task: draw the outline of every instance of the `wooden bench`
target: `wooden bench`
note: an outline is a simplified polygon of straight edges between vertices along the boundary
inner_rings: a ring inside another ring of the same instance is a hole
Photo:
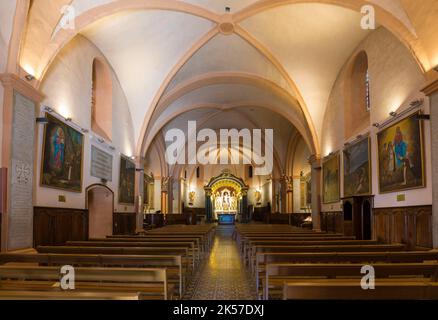
[[[177,283],[177,291],[173,295],[181,297],[183,296],[186,280],[186,271],[183,267],[182,262],[182,256],[178,255],[143,255],[139,256],[133,255],[95,255],[57,254],[15,254],[5,253],[0,255],[0,265],[35,264],[42,266],[56,266],[71,265],[75,267],[112,267],[135,268],[152,268],[156,267],[161,268],[166,268],[167,272],[167,282],[171,284]]]
[[[271,297],[270,292],[281,293],[282,287],[285,282],[295,279],[303,282],[303,279],[323,278],[327,279],[336,278],[350,279],[355,278],[357,279],[356,285],[360,287],[360,280],[364,275],[360,272],[364,264],[286,264],[276,263],[266,265],[266,274],[263,283],[263,296],[266,301]],[[431,263],[411,263],[407,264],[403,263],[394,264],[382,263],[371,264],[374,268],[376,278],[401,277],[417,277],[428,278],[432,281],[437,281],[438,277],[438,262]]]
[[[384,244],[382,245],[334,245],[302,246],[280,246],[258,245],[251,247],[253,248],[251,253],[250,264],[249,264],[251,272],[255,273],[256,263],[255,264],[257,253],[267,252],[276,253],[274,252],[288,253],[311,252],[377,252],[400,251],[405,251],[406,246],[402,244]]]
[[[62,291],[58,292],[44,291],[0,291],[0,300],[15,300],[29,300],[36,301],[43,300],[41,301],[52,300],[122,300],[145,300],[148,298],[139,293],[106,292],[74,292]]]
[[[157,237],[135,236],[131,238],[90,238],[89,241],[93,241],[120,242],[164,242],[162,241],[169,242],[193,242],[195,249],[201,253],[202,256],[205,253],[204,248],[201,244],[201,237],[184,237],[180,238],[168,237]]]
[[[151,269],[144,268],[140,269],[106,268],[75,268],[75,292],[108,292],[141,293],[146,299],[168,299],[168,287],[166,273],[166,269],[157,268]],[[14,267],[0,266],[0,291],[63,291],[60,287],[60,267]]]
[[[292,239],[282,240],[273,240],[269,239],[265,240],[256,239],[252,239],[246,242],[246,246],[244,248],[243,255],[248,259],[252,252],[254,246],[266,245],[281,246],[302,246],[341,245],[375,245],[380,244],[376,241],[372,240],[346,240],[341,238],[331,239],[314,239],[304,238],[304,240],[296,240]]]
[[[69,246],[73,246],[82,247],[80,246],[89,247],[158,247],[162,248],[171,247],[178,247],[189,248],[189,256],[193,257],[197,262],[200,262],[200,253],[195,248],[193,242],[148,242],[144,241],[136,242],[131,242],[99,241],[69,241],[64,245]]]
[[[386,280],[376,280],[376,285],[375,290],[363,290],[357,282],[333,280],[319,281],[293,282],[286,282],[283,287],[283,299],[286,300],[438,300],[438,283],[434,282],[420,281],[412,281],[402,280],[394,281]]]
[[[69,254],[94,254],[117,255],[182,255],[182,263],[184,267],[189,267],[193,271],[195,266],[193,257],[189,257],[188,248],[184,247],[166,247],[162,248],[158,247],[93,247],[61,246],[38,246],[36,249],[38,253],[46,253]]]
[[[258,289],[261,282],[261,278],[265,276],[265,268],[266,264],[279,263],[359,263],[363,264],[376,263],[418,263],[426,261],[437,262],[438,260],[438,251],[405,251],[401,252],[326,252],[308,253],[283,253],[261,252],[257,253],[255,273],[256,271],[256,286]]]

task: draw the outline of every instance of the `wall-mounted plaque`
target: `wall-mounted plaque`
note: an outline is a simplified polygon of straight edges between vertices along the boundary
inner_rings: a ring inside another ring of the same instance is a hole
[[[109,181],[112,181],[113,157],[112,155],[107,153],[92,145],[91,148],[91,176]]]

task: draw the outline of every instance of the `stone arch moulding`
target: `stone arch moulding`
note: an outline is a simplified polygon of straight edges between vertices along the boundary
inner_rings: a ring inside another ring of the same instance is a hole
[[[186,94],[196,89],[206,86],[216,84],[245,84],[265,88],[267,88],[269,92],[274,93],[284,99],[292,105],[299,106],[302,112],[301,107],[295,97],[285,90],[274,83],[268,80],[256,75],[244,73],[215,72],[195,77],[178,86],[161,99],[159,104],[156,109],[159,110],[163,109]],[[280,112],[273,107],[266,106],[256,102],[253,104],[247,101],[247,105],[258,106],[264,108],[268,108],[284,117],[294,125],[300,132],[308,144],[313,153],[318,149],[315,143],[315,137],[311,135],[310,129],[308,125],[304,126],[295,118]],[[141,143],[141,148],[138,154],[145,154],[152,138],[146,139],[146,136],[150,136],[150,128],[142,134],[143,139]],[[226,108],[241,106],[246,105],[241,103],[237,103],[232,105],[226,106]],[[190,107],[195,108],[199,108],[203,106],[198,104]],[[220,109],[223,109],[223,106],[215,106]],[[185,112],[192,110],[188,109]]]
[[[385,27],[399,39],[411,52],[423,73],[427,72],[431,67],[429,59],[427,55],[419,41],[418,37],[412,32],[408,28],[405,24],[390,12],[377,4],[364,0],[261,0],[241,10],[233,15],[234,22],[238,23],[255,15],[262,12],[276,7],[294,4],[314,3],[327,4],[338,6],[360,12],[362,7],[366,5],[371,5],[374,7],[376,15],[376,21]]]

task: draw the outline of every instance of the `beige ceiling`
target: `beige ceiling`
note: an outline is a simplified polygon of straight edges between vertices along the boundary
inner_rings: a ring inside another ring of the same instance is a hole
[[[361,16],[358,10],[364,3],[373,3],[378,6],[380,17],[388,18],[385,22],[392,28],[413,41],[423,67],[427,69],[430,64],[438,64],[438,42],[434,31],[438,29],[438,0],[393,0],[314,0],[264,1],[250,0],[229,1],[224,0],[40,0],[34,3],[29,14],[27,35],[24,42],[21,58],[22,67],[29,65],[42,74],[56,46],[71,35],[59,29],[60,9],[65,4],[73,4],[79,17],[79,23],[86,21],[87,13],[92,13],[93,17],[107,16],[89,24],[81,25],[80,33],[95,43],[107,58],[114,69],[126,94],[134,121],[133,126],[138,144],[143,144],[143,134],[153,132],[153,128],[163,128],[172,112],[166,110],[196,103],[203,104],[225,103],[227,97],[234,94],[231,88],[224,88],[204,86],[193,90],[167,105],[161,103],[166,96],[200,77],[218,73],[228,73],[247,74],[265,79],[280,87],[297,100],[285,106],[295,111],[299,103],[303,111],[299,116],[306,122],[305,139],[309,144],[317,144],[321,136],[322,121],[330,91],[340,70],[355,48],[371,32],[362,30],[359,24]],[[236,30],[237,34],[226,36],[212,30],[222,20],[225,6],[230,6],[232,14],[242,17]],[[233,97],[233,103],[244,102],[249,96]],[[270,99],[275,101],[276,93],[272,90]],[[131,10],[116,10],[124,5]],[[329,5],[322,2],[331,2],[342,6]],[[193,48],[201,43],[199,50]],[[426,53],[427,60],[421,53]]]

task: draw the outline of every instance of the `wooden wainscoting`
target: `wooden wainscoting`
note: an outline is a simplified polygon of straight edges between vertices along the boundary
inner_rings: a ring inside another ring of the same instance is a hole
[[[88,239],[88,211],[81,209],[55,208],[43,207],[34,207],[34,246],[45,245],[63,245],[67,241],[83,241]]]
[[[384,208],[376,208],[373,210],[374,216],[374,224],[373,224],[375,237],[377,240],[388,243],[406,243],[411,249],[418,247],[433,248],[432,235],[432,206],[412,206],[410,207]]]
[[[343,212],[322,212],[320,215],[321,231],[327,232],[338,233],[344,233],[344,223]]]
[[[135,234],[136,228],[136,213],[126,213],[114,212],[113,217],[113,234],[116,235],[131,235]]]

